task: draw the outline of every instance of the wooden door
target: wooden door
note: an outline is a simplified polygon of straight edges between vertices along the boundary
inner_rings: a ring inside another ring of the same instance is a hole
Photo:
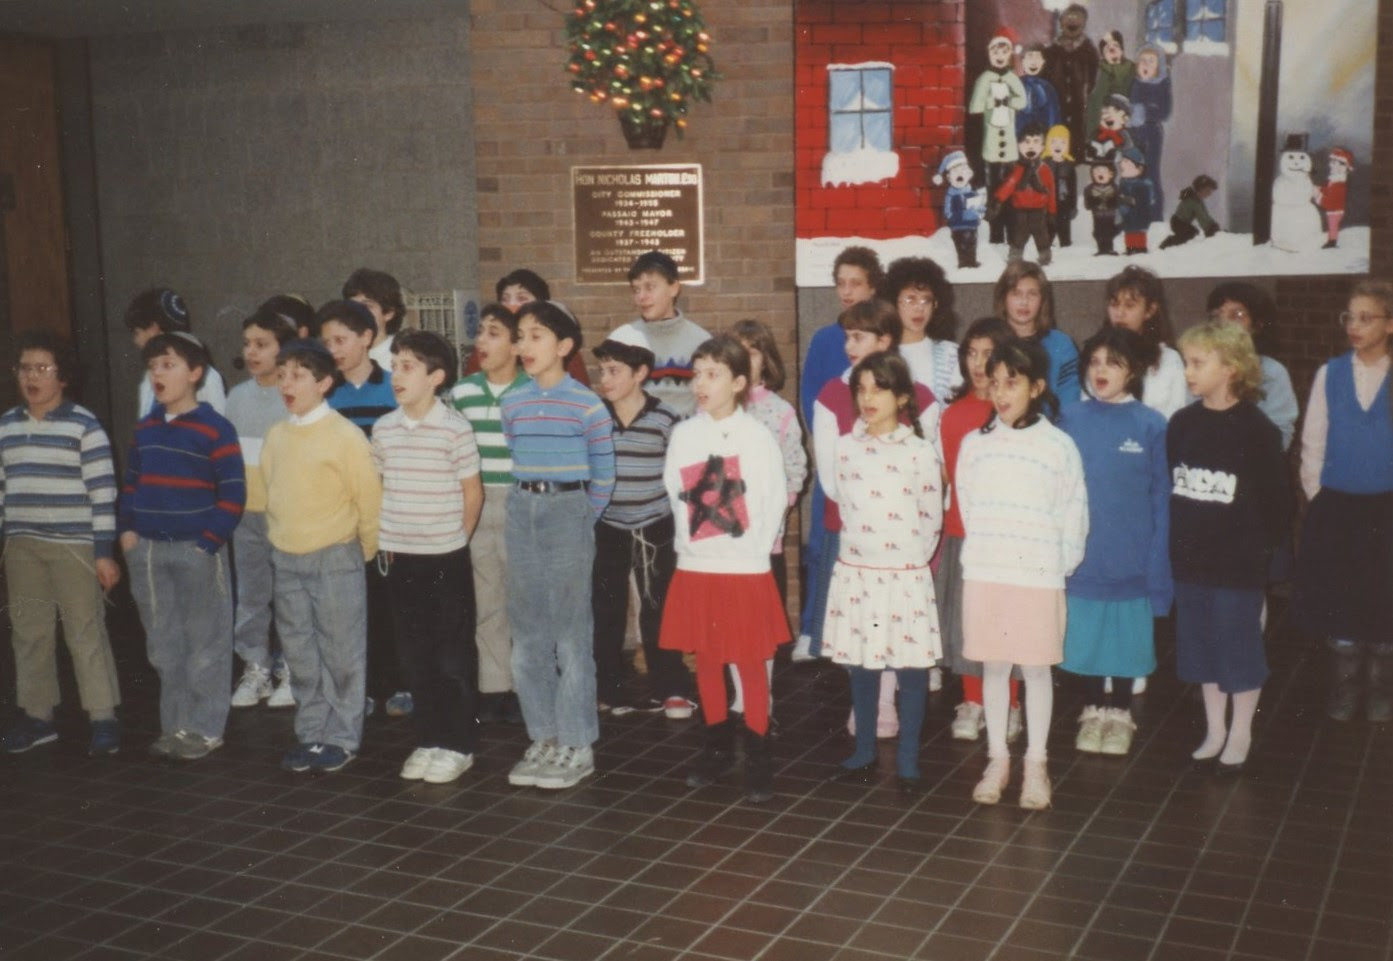
[[[18,330],[49,329],[71,337],[72,326],[68,264],[68,246],[64,216],[56,84],[56,55],[52,44],[34,39],[0,36],[0,343],[0,370],[0,404],[7,408],[16,402],[15,381],[8,371],[13,362],[10,337]]]

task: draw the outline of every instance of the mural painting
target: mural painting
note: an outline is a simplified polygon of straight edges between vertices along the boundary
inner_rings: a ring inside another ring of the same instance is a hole
[[[945,267],[954,282],[992,282],[1011,258],[1049,264],[1052,279],[1103,279],[1133,261],[1167,276],[1360,273],[1369,269],[1368,165],[1372,157],[1376,6],[1361,0],[1092,0],[1086,4],[1061,0],[799,0],[797,7],[797,183],[798,285],[832,286],[832,260],[848,244],[869,245],[885,263],[902,256],[929,256]]]

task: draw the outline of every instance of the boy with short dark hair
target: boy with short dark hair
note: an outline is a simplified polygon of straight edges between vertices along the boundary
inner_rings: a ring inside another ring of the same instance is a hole
[[[91,756],[117,753],[121,735],[114,711],[120,700],[116,668],[104,621],[103,593],[118,583],[121,571],[114,560],[116,483],[108,437],[93,414],[65,397],[77,376],[76,356],[68,342],[48,331],[29,331],[18,335],[15,372],[23,402],[0,418],[0,514],[5,540],[4,559],[16,670],[16,701],[23,714],[0,740],[0,750],[17,754],[58,739],[52,716],[60,697],[57,673],[55,607],[61,618],[82,705],[92,721]]]
[[[270,426],[262,448],[260,468],[267,492],[266,512],[274,573],[275,617],[296,703],[295,731],[298,743],[282,760],[282,768],[293,771],[336,771],[351,761],[360,747],[365,700],[367,598],[364,586],[364,562],[377,554],[381,487],[367,440],[355,426],[323,401],[335,382],[335,361],[317,341],[294,340],[283,346],[277,358],[281,395],[290,416]]]
[[[695,402],[689,387],[692,376],[692,353],[711,336],[704,328],[688,318],[676,304],[681,291],[678,265],[672,257],[656,249],[638,256],[629,270],[628,278],[639,317],[630,325],[642,331],[652,350],[656,365],[649,374],[649,391],[684,418],[695,412]]]
[[[824,386],[846,370],[845,333],[835,320],[815,332],[809,343],[802,365],[799,386],[800,407],[805,425],[811,429],[816,402]],[[833,262],[833,278],[840,311],[875,297],[885,278],[884,271],[876,252],[864,246],[849,246],[840,252]],[[809,506],[812,521],[803,554],[804,584],[811,583],[812,573],[824,567],[829,571],[835,555],[823,562],[825,550],[823,527],[820,520],[825,510],[825,494],[815,472]],[[805,590],[805,602],[799,621],[800,631],[791,656],[794,662],[812,660],[811,636],[807,627],[819,614],[815,613],[817,598],[814,590]]]
[[[328,405],[359,427],[370,441],[375,422],[397,406],[390,374],[372,357],[373,339],[379,329],[370,307],[356,300],[337,300],[322,305],[317,314],[322,341],[332,357],[339,374],[327,398]],[[377,703],[382,702],[389,717],[409,716],[413,708],[411,695],[403,680],[394,640],[386,580],[372,556],[366,564],[367,616],[367,714],[372,714]]]
[[[208,369],[208,355],[202,344],[189,333],[157,334],[142,349],[157,406],[138,423],[129,455],[118,518],[121,546],[127,557],[133,595],[145,630],[148,656],[160,678],[160,737],[149,747],[152,755],[179,760],[195,760],[220,747],[230,704],[229,679],[232,667],[233,599],[225,546],[240,518],[246,498],[244,464],[234,427],[207,403],[197,401],[196,393]]]
[[[674,522],[663,479],[666,451],[672,430],[679,418],[675,411],[642,389],[655,357],[640,329],[624,324],[592,351],[600,367],[599,392],[611,417],[616,470],[615,492],[596,526],[592,599],[598,696],[602,710],[608,705],[616,715],[636,709],[624,691],[623,649],[628,609],[630,575],[636,580],[639,599],[639,626],[648,676],[649,698],[640,709],[661,709],[671,719],[685,719],[692,715],[690,678],[679,652],[657,647],[664,601],[676,564]]]
[[[593,649],[593,617],[590,599],[596,521],[609,504],[615,478],[611,422],[600,399],[565,373],[566,360],[581,344],[580,326],[566,308],[552,302],[526,303],[519,315],[519,351],[524,369],[534,380],[511,392],[502,404],[501,419],[512,455],[516,482],[507,505],[509,619],[513,630],[513,672],[532,745],[508,775],[510,784],[555,789],[570,787],[594,772],[592,745],[598,737]]]
[[[400,770],[401,778],[439,784],[453,781],[471,767],[477,743],[476,702],[477,650],[473,641],[474,597],[469,542],[484,503],[479,454],[471,424],[438,396],[458,369],[455,350],[437,333],[412,329],[399,333],[393,343],[393,382],[400,407],[378,420],[371,443],[374,463],[384,479],[378,545],[388,560],[388,584],[399,654],[413,697],[416,747]]]
[[[393,338],[401,328],[406,312],[401,285],[395,277],[383,271],[362,267],[355,270],[344,283],[340,294],[343,299],[360,303],[368,308],[374,320],[375,330],[370,352],[371,358],[386,370],[391,366],[391,346]]]
[[[123,317],[124,325],[130,330],[133,344],[141,351],[151,339],[162,333],[191,332],[191,319],[186,305],[178,293],[166,286],[145,290],[132,299]],[[196,396],[197,401],[206,401],[220,414],[224,412],[226,403],[225,385],[221,376],[211,364],[211,358]],[[138,387],[137,418],[142,418],[150,413],[155,403],[149,377],[141,377]]]
[[[509,490],[513,486],[512,461],[501,422],[501,404],[506,396],[530,380],[517,363],[517,316],[499,304],[489,304],[480,309],[480,327],[473,347],[480,371],[461,378],[451,391],[451,403],[471,422],[482,463],[481,475],[485,493],[482,513],[470,543],[476,610],[475,636],[478,654],[479,721],[522,723],[511,671],[512,641],[507,612],[507,548],[504,531]]]

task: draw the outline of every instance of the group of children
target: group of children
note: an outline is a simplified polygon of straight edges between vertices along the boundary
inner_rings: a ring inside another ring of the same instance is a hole
[[[519,270],[500,280],[463,377],[453,347],[434,333],[404,328],[401,286],[381,271],[360,270],[317,312],[298,297],[275,296],[244,321],[242,363],[251,377],[226,394],[177,294],[164,288],[138,295],[126,318],[148,370],[119,498],[108,439],[93,416],[64,396],[77,377],[71,348],[50,334],[25,335],[15,369],[25,402],[0,418],[3,512],[21,717],[3,736],[4,751],[19,752],[57,739],[54,606],[60,610],[96,755],[119,750],[118,688],[100,600],[121,578],[112,548],[119,539],[161,690],[157,756],[193,761],[220,747],[230,707],[293,703],[296,742],[281,760],[288,771],[336,771],[354,759],[375,700],[412,721],[417,739],[400,776],[445,784],[471,768],[480,722],[521,717],[531,743],[507,777],[512,785],[569,788],[593,773],[599,713],[643,710],[690,718],[699,703],[708,734],[687,783],[703,787],[730,772],[742,731],[745,796],[759,802],[773,792],[769,737],[773,655],[789,638],[782,544],[787,513],[801,495],[809,463],[773,332],[751,319],[714,338],[680,311],[677,263],[656,250],[636,260],[629,275],[638,316],[592,350],[600,379],[588,387],[579,322],[534,273]],[[1125,755],[1134,737],[1131,696],[1156,666],[1152,622],[1175,608],[1179,678],[1202,686],[1208,730],[1192,757],[1222,774],[1243,769],[1262,681],[1264,592],[1291,513],[1283,463],[1298,413],[1287,372],[1269,354],[1276,308],[1260,289],[1235,282],[1214,288],[1209,319],[1174,339],[1159,278],[1132,266],[1108,282],[1105,322],[1079,349],[1054,324],[1051,285],[1038,264],[1014,260],[995,286],[996,315],[972,321],[957,344],[953,289],[933,260],[904,257],[884,272],[872,250],[848,247],[833,265],[841,316],[812,337],[799,389],[816,465],[797,660],[824,655],[849,668],[855,748],[835,777],[863,783],[875,775],[875,737],[896,737],[900,789],[916,792],[925,701],[946,666],[962,679],[953,737],[987,740],[988,765],[973,798],[995,804],[1010,781],[1009,741],[1028,732],[1019,803],[1035,810],[1051,803],[1046,753],[1056,663],[1083,679],[1078,750]],[[1393,716],[1388,569],[1393,510],[1393,428],[1387,379],[1393,286],[1363,282],[1341,319],[1353,349],[1318,373],[1302,437],[1302,482],[1311,501],[1296,567],[1296,611],[1333,648],[1332,718],[1353,717],[1367,676],[1366,716]],[[647,679],[644,697],[631,696],[623,653],[632,583]],[[234,650],[244,671],[229,693]]]

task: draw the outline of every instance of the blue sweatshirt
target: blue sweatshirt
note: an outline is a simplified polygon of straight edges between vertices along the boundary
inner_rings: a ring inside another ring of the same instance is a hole
[[[1169,504],[1171,485],[1166,448],[1167,421],[1163,415],[1135,400],[1115,404],[1089,400],[1067,407],[1059,426],[1073,439],[1082,459],[1089,506],[1089,530],[1083,561],[1066,583],[1068,593],[1090,600],[1128,600],[1149,597],[1155,617],[1165,616],[1172,604],[1173,588],[1169,556]]]

